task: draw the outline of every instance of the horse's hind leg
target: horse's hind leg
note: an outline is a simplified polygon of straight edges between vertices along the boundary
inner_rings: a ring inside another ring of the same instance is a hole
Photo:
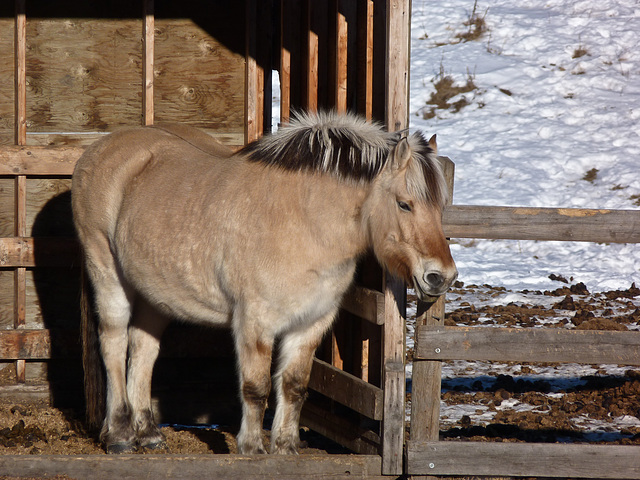
[[[99,318],[99,333],[101,354],[105,366],[107,389],[106,415],[100,437],[108,453],[119,453],[132,451],[135,447],[135,435],[131,424],[130,411],[126,389],[126,368],[128,337],[128,326],[131,314],[132,296],[119,274],[106,239],[95,237],[89,241],[85,241],[86,267],[92,281]]]
[[[301,410],[307,395],[307,389],[315,351],[321,342],[325,332],[329,329],[335,316],[334,311],[305,330],[296,330],[283,335],[280,347],[278,370],[275,377],[275,384],[277,401],[276,410],[271,436],[271,452],[279,454],[296,454],[299,446],[299,422]]]
[[[161,314],[142,299],[138,297],[134,310],[133,320],[129,329],[129,358],[127,386],[128,397],[131,407],[131,416],[138,446],[153,449],[162,447],[165,441],[165,437],[156,425],[151,406],[151,384],[153,368],[159,352],[161,337],[170,320],[165,316]]]

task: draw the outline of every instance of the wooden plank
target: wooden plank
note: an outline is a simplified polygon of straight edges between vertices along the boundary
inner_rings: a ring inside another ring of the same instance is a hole
[[[341,308],[370,322],[379,325],[384,325],[384,294],[375,290],[360,286],[354,286],[345,296],[341,304]]]
[[[383,446],[383,475],[398,475],[402,473],[405,423],[405,397],[406,393],[405,378],[405,331],[406,303],[406,286],[402,281],[385,272],[385,313],[383,359],[384,416],[382,426]]]
[[[409,442],[407,452],[407,470],[410,475],[431,474],[429,475],[515,476],[538,477],[632,479],[640,479],[640,448],[636,446],[568,444],[538,444],[483,442],[448,442]]]
[[[27,105],[27,117],[30,131],[43,133],[111,131],[123,125],[137,125],[141,124],[142,88],[142,48],[141,35],[143,21],[140,17],[139,4],[126,5],[124,1],[119,3],[118,14],[121,18],[100,17],[100,9],[109,9],[100,2],[94,2],[76,6],[69,1],[63,2],[57,1],[57,15],[51,15],[49,2],[29,2],[27,69],[29,88],[29,101]],[[129,18],[127,9],[137,12]]]
[[[316,111],[318,107],[319,68],[319,39],[318,32],[313,29],[313,12],[315,1],[311,0],[307,0],[306,5],[306,26],[307,54],[304,60],[306,68],[305,83],[306,83],[304,92],[305,100],[305,108],[310,111]]]
[[[640,331],[571,330],[544,328],[524,328],[460,327],[418,326],[416,333],[416,350],[414,359],[445,360],[459,359],[466,360],[500,361],[557,362],[596,364],[640,365]]]
[[[373,34],[374,4],[374,0],[358,0],[358,7],[358,107],[359,113],[371,121],[373,113],[373,50],[374,38]]]
[[[264,455],[249,456],[229,455],[166,455],[157,455],[4,455],[0,457],[0,470],[3,475],[14,476],[45,477],[64,475],[80,480],[111,480],[115,478],[122,480],[162,479],[173,480],[235,479],[242,480],[262,480],[276,477],[280,480],[315,479],[327,478],[338,480],[359,478],[364,479],[383,479],[380,475],[380,458],[376,456],[354,455],[316,455],[278,456]]]
[[[14,118],[15,122],[15,143],[18,145],[26,145],[26,40],[26,0],[16,0],[16,8],[14,34],[15,36],[15,52],[14,56],[15,68],[15,114]]]
[[[640,210],[614,210],[510,207],[456,206],[446,208],[443,219],[445,235],[452,238],[477,238],[500,239],[578,241],[613,243],[640,243]]]
[[[357,453],[364,455],[378,455],[380,450],[380,436],[375,432],[369,429],[355,424],[343,417],[342,417],[308,401],[303,406],[301,418],[301,424],[308,427],[327,438]]]
[[[336,0],[334,12],[335,20],[335,69],[333,82],[334,84],[334,94],[333,103],[336,111],[342,113],[346,112],[347,108],[347,93],[348,71],[348,24],[344,10],[346,6],[345,0]]]
[[[246,14],[246,53],[245,124],[245,142],[248,143],[255,141],[263,134],[263,111],[262,107],[264,102],[264,69],[258,64],[258,5],[256,0],[247,0],[246,5],[247,9]]]
[[[143,77],[142,107],[143,111],[143,125],[152,125],[154,122],[154,62],[155,58],[154,49],[155,31],[154,0],[144,0],[143,43],[143,69],[142,73]]]
[[[219,0],[214,2],[195,1],[191,2],[155,2],[155,59],[154,104],[155,124],[177,122],[228,134],[240,134],[244,144],[245,128],[246,73],[246,30],[245,2],[224,2]]]
[[[309,384],[310,388],[374,420],[381,420],[383,412],[383,390],[353,375],[316,358],[314,361]]]
[[[0,238],[0,267],[23,267],[27,268],[34,267],[68,266],[74,263],[79,264],[79,247],[75,238],[61,237],[11,237],[7,238]]]
[[[68,176],[72,175],[75,164],[80,156],[84,152],[84,147],[74,146],[41,147],[37,146],[9,146],[0,149],[0,175]]]
[[[401,130],[408,127],[409,63],[410,19],[410,10],[411,4],[410,0],[387,0],[387,18],[386,33],[387,39],[386,62],[386,114],[387,126],[390,131]]]

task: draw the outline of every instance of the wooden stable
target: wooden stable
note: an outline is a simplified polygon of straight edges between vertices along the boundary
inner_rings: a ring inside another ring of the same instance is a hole
[[[0,56],[15,61],[0,64],[0,363],[3,379],[0,396],[22,401],[47,400],[58,406],[76,406],[81,395],[81,367],[78,344],[80,263],[71,220],[69,187],[74,164],[86,146],[103,135],[124,126],[178,121],[198,127],[236,149],[271,130],[271,70],[280,72],[281,122],[287,122],[294,109],[332,108],[338,111],[356,111],[395,130],[408,126],[409,0],[249,0],[233,2],[218,0],[139,0],[112,0],[96,2],[17,0],[0,4]],[[311,469],[309,460],[255,459],[242,471],[296,478],[313,471],[313,477],[344,475],[370,477],[402,474],[405,419],[404,285],[384,275],[372,259],[363,263],[358,283],[347,299],[333,335],[319,353],[311,377],[312,394],[303,413],[303,423],[362,456],[317,460]],[[174,327],[165,337],[154,377],[154,407],[161,422],[213,422],[239,416],[231,344],[226,333],[194,327]],[[226,457],[194,460],[219,478],[229,478],[223,465],[247,461]],[[39,467],[6,457],[0,459],[0,474],[34,473]],[[96,478],[91,467],[98,458],[75,463]],[[138,465],[140,459],[128,459],[129,465]],[[66,460],[52,458],[49,466]]]
[[[286,123],[294,109],[330,108],[356,111],[395,130],[407,127],[410,0],[188,0],[180,3],[169,0],[110,0],[102,2],[16,0],[0,4],[0,56],[14,60],[0,65],[0,396],[22,401],[47,400],[58,406],[74,405],[81,394],[81,370],[78,341],[80,269],[69,204],[70,174],[84,148],[102,135],[123,126],[179,121],[201,128],[230,146],[239,147],[268,132],[271,126],[271,70],[279,71],[281,120]],[[405,288],[370,260],[363,262],[356,285],[345,301],[333,334],[318,353],[311,380],[312,395],[304,410],[303,423],[360,455],[287,458],[229,456],[104,456],[0,457],[0,476],[68,474],[76,478],[132,478],[133,472],[147,471],[149,478],[377,478],[402,475],[479,475],[608,476],[602,465],[618,465],[618,478],[628,478],[637,466],[637,449],[626,447],[481,445],[438,441],[441,361],[449,358],[511,360],[519,353],[549,361],[550,351],[558,361],[575,360],[574,352],[595,341],[608,344],[611,357],[588,348],[588,362],[605,359],[637,366],[639,341],[635,333],[567,332],[556,338],[523,331],[491,334],[443,327],[444,302],[423,306],[417,330],[410,437],[405,447]],[[230,344],[219,331],[177,326],[165,340],[154,380],[155,409],[162,421],[214,422],[235,396]],[[451,206],[444,214],[445,232],[451,237],[640,242],[639,212]],[[516,351],[494,347],[524,341]],[[452,162],[443,159],[451,184],[453,180]],[[571,470],[570,455],[585,461]],[[228,386],[224,401],[219,385]],[[474,348],[460,350],[460,341]]]

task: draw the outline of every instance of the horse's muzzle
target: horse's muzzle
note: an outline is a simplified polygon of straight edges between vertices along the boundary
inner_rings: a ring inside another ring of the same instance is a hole
[[[445,293],[450,287],[458,276],[457,270],[455,270],[451,273],[435,270],[425,271],[421,278],[417,276],[413,277],[414,288],[419,299],[426,302],[432,302]]]

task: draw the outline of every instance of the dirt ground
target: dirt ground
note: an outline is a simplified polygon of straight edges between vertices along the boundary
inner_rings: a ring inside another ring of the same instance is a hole
[[[612,417],[628,416],[640,418],[640,368],[628,368],[623,375],[612,376],[603,371],[584,379],[583,385],[549,397],[549,385],[544,381],[529,381],[514,375],[498,375],[492,386],[486,389],[477,384],[475,389],[448,390],[443,393],[443,401],[449,404],[477,404],[496,413],[489,425],[475,424],[470,415],[465,415],[454,425],[442,428],[442,439],[466,439],[490,441],[532,441],[552,442],[558,440],[583,441],[582,434],[573,421],[578,415],[607,422]],[[551,308],[532,304],[513,304],[477,307],[459,300],[457,308],[447,314],[446,323],[450,325],[471,325],[490,322],[506,326],[530,326],[543,324],[557,328],[563,325],[572,328],[595,329],[638,330],[640,322],[640,289],[633,286],[627,290],[597,294],[590,294],[583,285],[566,285],[552,292],[523,292],[532,295],[554,297]],[[52,408],[44,404],[0,403],[0,454],[104,454],[101,445],[85,430],[80,412]],[[164,427],[169,453],[182,454],[237,453],[237,448],[232,429],[205,429]],[[640,427],[631,426],[613,443],[640,444]],[[543,411],[523,411],[497,408],[511,399],[541,407]],[[457,284],[450,296],[461,299],[481,287]],[[318,448],[311,440],[311,449],[307,443],[302,453],[323,453],[327,448]],[[521,364],[518,372],[523,375],[535,371],[537,365]],[[487,295],[500,295],[504,290],[483,286]],[[311,438],[312,434],[305,431],[303,438]]]

